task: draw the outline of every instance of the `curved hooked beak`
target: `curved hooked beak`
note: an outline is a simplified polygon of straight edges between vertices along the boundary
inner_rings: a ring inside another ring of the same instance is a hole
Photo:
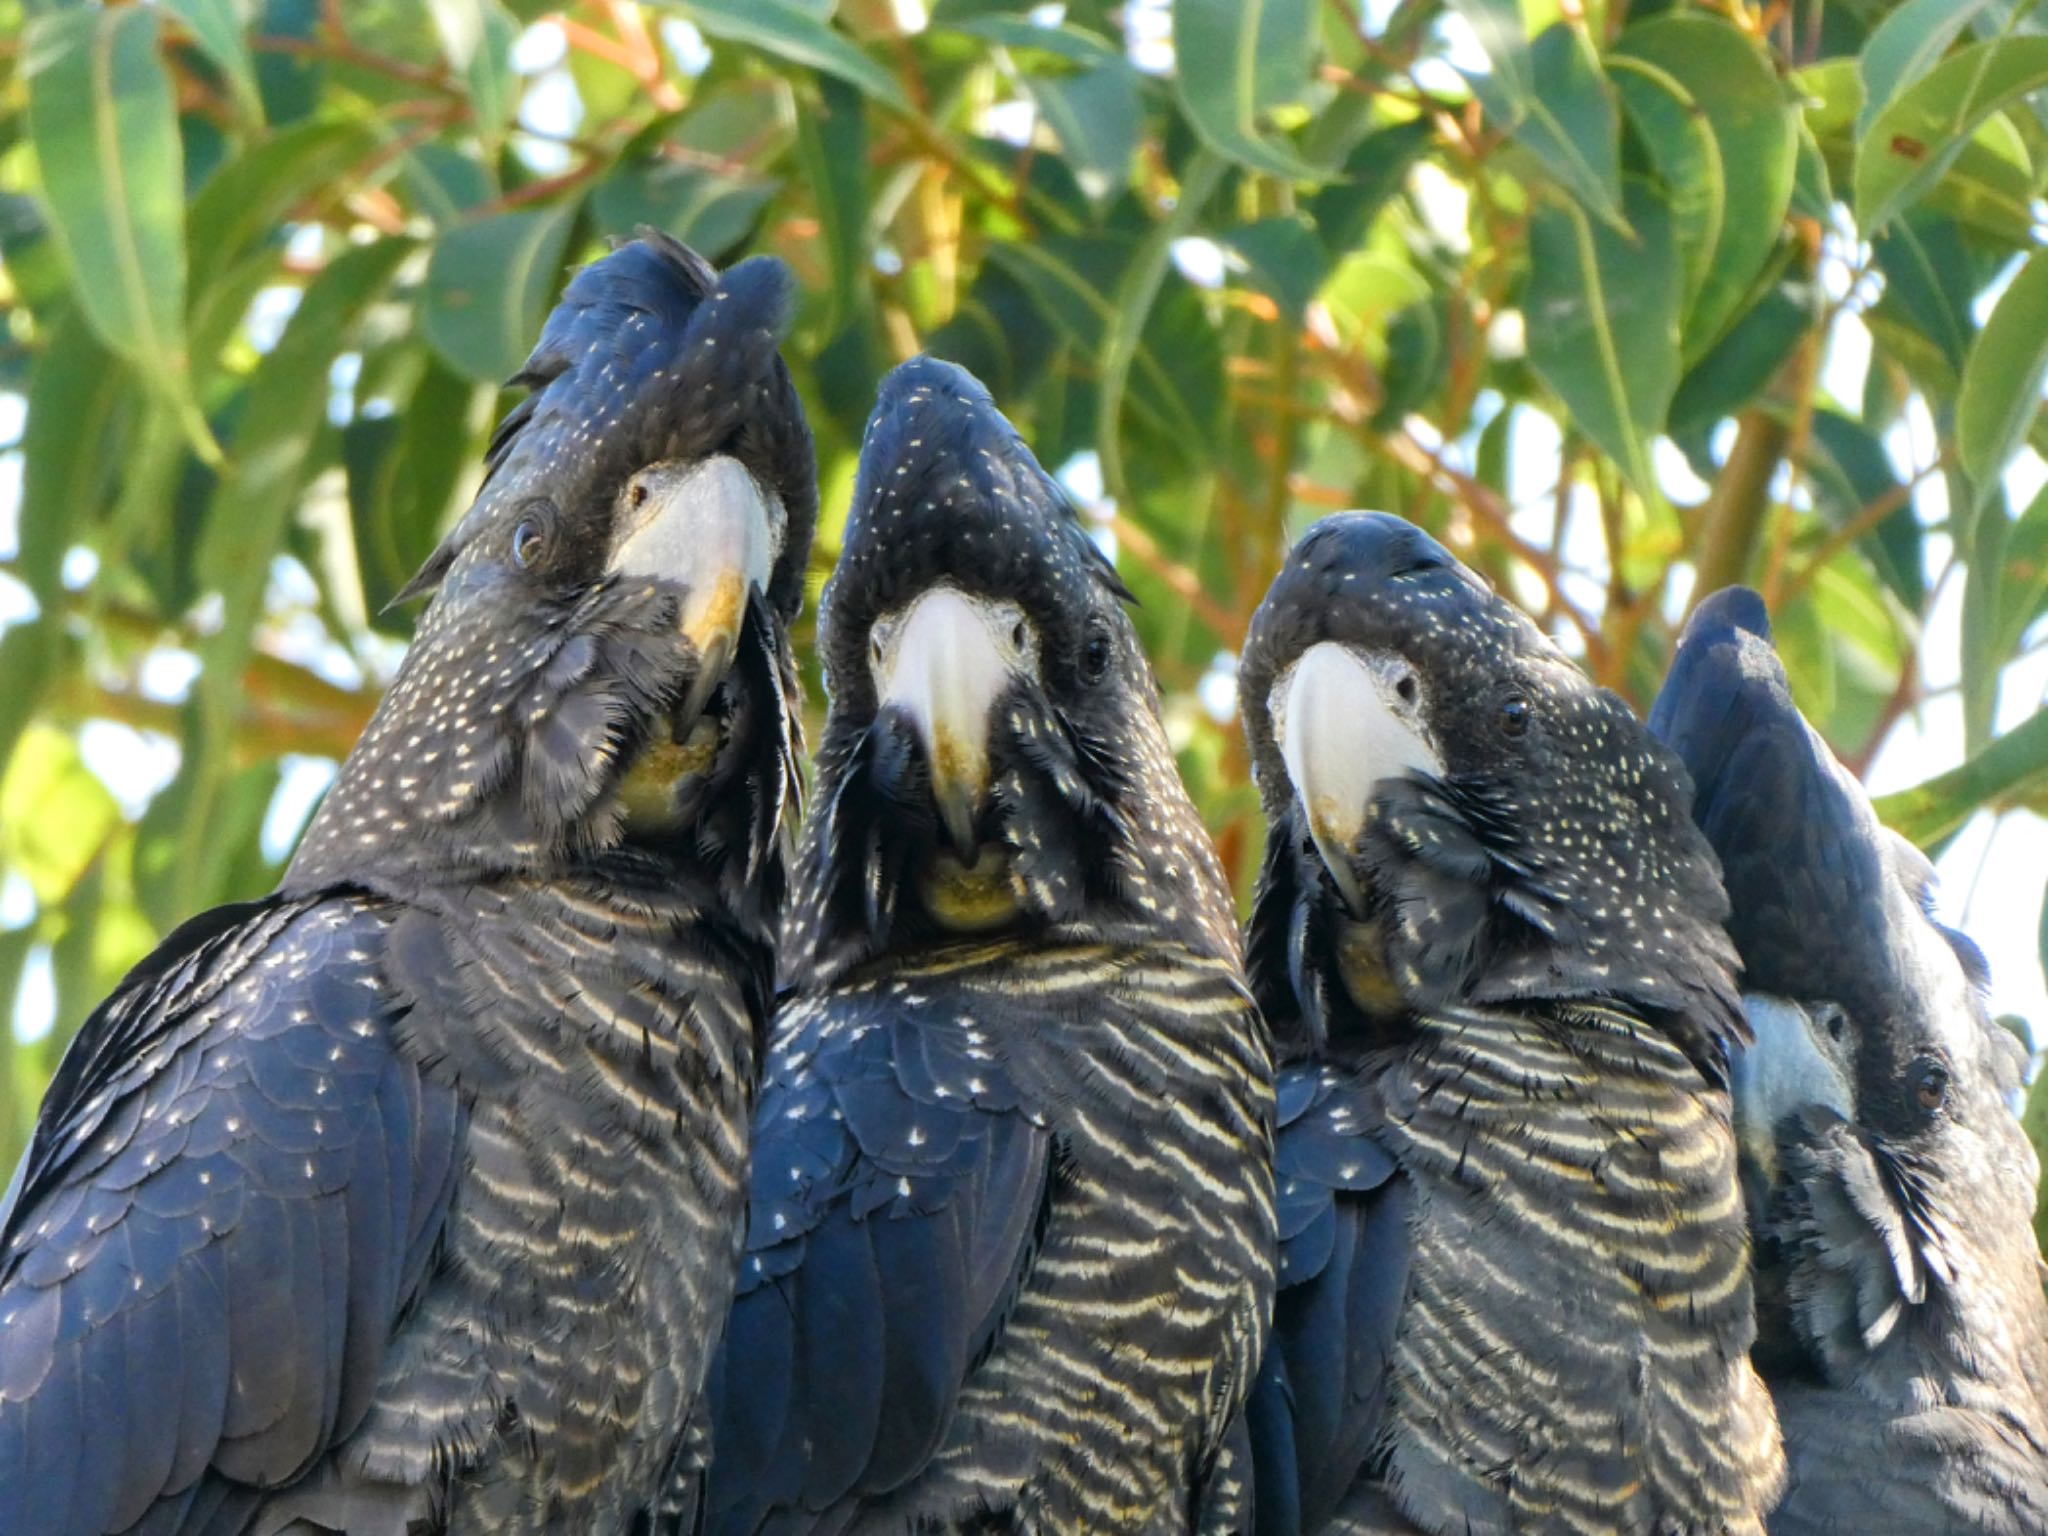
[[[778,556],[786,515],[779,502],[740,462],[722,454],[689,465],[660,465],[634,476],[632,491],[643,496],[626,514],[627,522],[616,538],[609,569],[618,574],[645,576],[678,583],[685,589],[680,627],[699,657],[698,670],[677,719],[683,727],[694,721],[729,669],[752,592],[766,590]]]
[[[1855,1118],[1854,1100],[1846,1068],[1832,1042],[1823,1038],[1823,1023],[1810,1009],[1785,999],[1764,994],[1746,994],[1742,1002],[1755,1040],[1732,1054],[1730,1078],[1738,1150],[1767,1187],[1777,1181],[1777,1128],[1787,1117],[1810,1107],[1823,1107],[1850,1121]]]
[[[897,709],[919,734],[926,748],[935,802],[953,847],[964,854],[973,850],[975,826],[991,780],[988,750],[991,714],[998,699],[1010,686],[1015,672],[991,629],[992,619],[965,595],[949,587],[937,587],[917,597],[894,627],[873,667],[879,705]]]
[[[1319,855],[1353,914],[1363,914],[1364,902],[1353,862],[1353,848],[1366,821],[1377,783],[1415,769],[1440,776],[1443,767],[1425,732],[1421,682],[1413,666],[1395,652],[1362,656],[1338,642],[1324,641],[1310,647],[1276,683],[1269,705],[1283,761]]]

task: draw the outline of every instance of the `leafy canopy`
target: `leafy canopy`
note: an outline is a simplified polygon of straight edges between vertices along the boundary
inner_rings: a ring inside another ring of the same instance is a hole
[[[893,361],[926,347],[977,371],[1089,507],[1136,592],[1185,773],[1240,885],[1255,866],[1259,824],[1232,711],[1230,659],[1290,533],[1327,509],[1378,505],[1420,520],[1537,613],[1599,678],[1640,702],[1653,691],[1690,594],[1746,578],[1767,594],[1801,701],[1849,762],[1866,765],[1933,682],[1960,701],[1961,766],[1883,803],[1895,825],[1937,847],[1980,809],[2026,814],[2048,803],[2048,722],[2000,684],[2041,645],[2048,576],[2042,377],[2048,366],[2048,23],[2037,0],[1082,0],[1034,7],[1005,0],[430,0],[185,0],[100,5],[0,3],[0,417],[21,494],[0,517],[0,999],[48,1034],[27,1043],[0,1027],[0,1163],[9,1163],[63,1040],[129,964],[184,915],[270,884],[321,776],[361,729],[413,617],[384,607],[474,487],[483,436],[566,271],[640,223],[667,228],[719,260],[768,249],[791,261],[805,285],[792,359],[817,427],[827,511],[816,574],[829,567],[873,384]],[[1961,593],[1961,673],[1930,679],[1921,654],[1930,616]]]

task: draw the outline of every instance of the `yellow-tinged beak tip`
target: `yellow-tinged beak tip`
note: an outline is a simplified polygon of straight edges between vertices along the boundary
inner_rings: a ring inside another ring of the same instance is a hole
[[[1439,774],[1442,766],[1427,737],[1420,683],[1413,669],[1397,655],[1360,656],[1339,642],[1325,641],[1309,647],[1276,683],[1269,705],[1282,760],[1317,849],[1344,898],[1357,910],[1362,901],[1350,855],[1366,821],[1377,784],[1416,769]]]
[[[751,592],[767,588],[778,556],[784,517],[779,503],[738,460],[721,455],[693,463],[656,465],[635,475],[627,490],[630,501],[609,565],[614,574],[644,576],[679,584],[684,591],[680,628],[698,655],[698,671],[681,711],[683,721],[694,719],[723,678],[735,652]]]
[[[879,642],[873,668],[879,704],[898,710],[922,736],[927,753],[936,808],[954,846],[965,853],[974,845],[975,827],[991,780],[988,747],[991,713],[1014,675],[1017,663],[997,634],[998,623],[989,606],[950,587],[936,587],[918,596]]]
[[[728,568],[700,587],[693,588],[685,600],[682,621],[683,632],[700,653],[708,654],[718,641],[735,637],[744,619],[748,593],[755,584],[750,578],[752,573]]]

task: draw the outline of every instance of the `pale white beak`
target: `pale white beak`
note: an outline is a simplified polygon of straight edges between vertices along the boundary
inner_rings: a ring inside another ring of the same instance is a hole
[[[1269,704],[1282,758],[1316,846],[1340,891],[1355,912],[1364,910],[1351,853],[1368,814],[1377,784],[1415,770],[1440,776],[1443,764],[1427,738],[1421,683],[1413,667],[1396,653],[1362,657],[1340,643],[1325,641],[1310,647],[1276,683]]]
[[[656,465],[635,475],[625,493],[629,501],[610,562],[612,572],[676,582],[685,589],[680,626],[700,657],[698,673],[679,718],[693,720],[725,675],[735,652],[751,592],[766,589],[778,556],[787,512],[741,463],[722,454],[695,463]]]
[[[1005,616],[993,604],[975,601],[952,587],[940,586],[923,593],[877,638],[873,667],[879,705],[898,709],[919,733],[926,747],[936,805],[953,845],[963,854],[972,849],[975,825],[990,779],[988,747],[992,710],[1025,662],[1007,636]]]
[[[1854,1102],[1846,1067],[1832,1041],[1822,1040],[1823,1024],[1809,1010],[1793,1002],[1766,994],[1747,994],[1742,1002],[1755,1038],[1752,1044],[1733,1053],[1730,1076],[1738,1147],[1769,1183],[1775,1181],[1777,1170],[1777,1128],[1785,1117],[1809,1106],[1825,1107],[1847,1119],[1854,1119]]]

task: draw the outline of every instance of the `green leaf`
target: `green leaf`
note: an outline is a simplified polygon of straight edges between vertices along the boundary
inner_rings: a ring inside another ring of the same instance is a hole
[[[2008,535],[2013,528],[2002,487],[1994,485],[1991,495],[1972,511],[1967,478],[1958,465],[1943,470],[1943,482],[1951,499],[1952,523],[1957,553],[1963,564],[1960,688],[1966,751],[1979,752],[1990,742],[1995,725],[2003,659],[1994,652],[1994,636],[1999,623],[1998,600]]]
[[[712,37],[761,49],[772,56],[823,71],[849,83],[871,99],[907,115],[913,110],[897,79],[846,36],[832,27],[826,15],[790,0],[685,0],[674,7]]]
[[[799,114],[796,145],[802,185],[809,189],[815,204],[831,283],[833,301],[828,329],[837,331],[869,306],[869,244],[868,135],[860,101],[852,87],[834,79],[819,77],[822,111]]]
[[[2044,379],[2048,379],[2048,252],[2036,250],[2009,284],[1968,352],[1957,402],[1956,435],[1961,462],[1982,499],[1993,489],[2007,462],[2022,444],[2040,405]]]
[[[1856,135],[1865,137],[1881,111],[1930,70],[1974,18],[1991,7],[1998,0],[1904,0],[1871,33],[1856,63],[1864,97],[1855,118]]]
[[[276,229],[294,210],[348,179],[348,173],[376,149],[376,131],[365,122],[309,119],[278,132],[232,160],[214,175],[188,207],[186,222],[190,267],[196,278],[186,320],[202,389],[219,364],[221,347],[244,316],[255,289],[270,281],[284,253]]]
[[[1126,237],[1053,236],[991,246],[988,258],[1029,294],[1043,325],[1080,357],[1100,359],[1111,340],[1128,360],[1122,381],[1105,376],[1102,388],[1118,399],[1120,418],[1177,447],[1184,460],[1202,455],[1214,426],[1218,342],[1207,326],[1165,326],[1150,312],[1159,295],[1187,297],[1170,267],[1171,231],[1140,244]],[[1103,448],[1106,484],[1115,497],[1122,444],[1101,431],[1100,390],[1094,398],[1063,402],[1089,414],[1071,425],[1072,451],[1084,446]],[[1194,162],[1182,196],[1213,186],[1221,160],[1204,150]],[[1042,435],[1035,445],[1052,463],[1061,460]],[[1188,321],[1187,307],[1176,300],[1175,321]],[[1135,301],[1149,288],[1154,298],[1141,305]]]
[[[1900,490],[1900,482],[1895,468],[1881,441],[1864,423],[1832,409],[1820,408],[1813,412],[1808,457],[1802,466],[1819,511],[1831,527],[1842,527],[1873,503]],[[1909,501],[1901,500],[1897,509],[1858,543],[1883,581],[1909,610],[1918,612],[1925,599],[1921,530]]]
[[[1798,111],[1759,45],[1725,22],[1696,14],[1671,14],[1629,26],[1613,49],[1614,54],[1651,63],[1677,82],[1695,102],[1715,140],[1726,180],[1723,214],[1706,276],[1684,317],[1684,354],[1687,362],[1698,361],[1732,323],[1778,239],[1795,185]]]
[[[1409,413],[1421,409],[1441,385],[1448,363],[1446,301],[1438,295],[1429,301],[1411,305],[1397,313],[1386,327],[1383,375],[1386,391],[1370,419],[1375,431],[1392,432]]]
[[[985,263],[972,288],[952,318],[924,338],[925,350],[967,368],[985,383],[998,400],[1012,399],[1024,393],[1038,381],[1061,343],[1059,337],[1043,321],[1029,289],[998,262]]]
[[[417,208],[437,226],[446,228],[460,223],[469,212],[492,197],[492,183],[484,167],[475,158],[445,143],[426,143],[407,153],[400,166],[405,187]],[[578,50],[574,57],[588,57]]]
[[[1632,126],[1669,197],[1674,234],[1683,267],[1685,304],[1691,307],[1706,285],[1725,214],[1727,190],[1719,146],[1707,119],[1688,91],[1670,74],[1646,61],[1617,54],[1609,62],[1609,73]]]
[[[1797,126],[1798,147],[1795,169],[1794,191],[1789,210],[1796,215],[1824,223],[1831,217],[1834,201],[1834,194],[1826,160],[1809,125],[1802,119]]]
[[[2048,36],[2019,35],[1969,46],[1942,62],[1880,112],[1859,140],[1854,180],[1854,204],[1859,227],[1868,232],[1878,229],[1932,188],[1954,162],[1980,123],[2009,103],[2048,87]]]
[[[1900,321],[1929,343],[1950,372],[1947,379],[1922,378],[1920,382],[1941,397],[1954,393],[1976,330],[1971,308],[1978,284],[1969,249],[1955,223],[1923,209],[1895,221],[1872,241],[1876,264],[1886,280],[1883,295],[1870,318]]]
[[[652,156],[620,164],[592,193],[592,209],[601,229],[627,232],[644,224],[663,229],[718,263],[749,235],[779,184],[771,180],[736,177],[712,170]]]
[[[246,23],[233,0],[161,0],[165,8],[179,17],[189,28],[197,44],[225,75],[235,95],[238,108],[253,121],[261,122],[262,106],[253,58],[245,32]]]
[[[1137,70],[1122,58],[1113,58],[1092,68],[1064,75],[1025,75],[1018,82],[1036,104],[1090,193],[1097,196],[1120,189],[1127,183],[1144,128]]]
[[[1316,192],[1308,207],[1326,251],[1338,260],[1361,246],[1379,209],[1400,190],[1412,168],[1434,141],[1435,129],[1427,119],[1418,119],[1370,132],[1349,151],[1338,179]]]
[[[1530,364],[1571,411],[1573,420],[1602,450],[1614,458],[1641,494],[1653,499],[1660,495],[1649,460],[1647,439],[1662,428],[1679,376],[1679,273],[1670,213],[1660,194],[1640,178],[1626,180],[1623,207],[1633,237],[1594,223],[1577,205],[1546,203],[1532,215],[1529,236],[1530,275],[1523,303]]]
[[[1188,121],[1211,148],[1244,166],[1290,180],[1318,180],[1324,175],[1266,130],[1266,118],[1273,109],[1294,103],[1308,88],[1316,19],[1314,0],[1172,0],[1177,96]]]
[[[1510,45],[1501,29],[1490,27],[1484,35],[1506,50],[1502,56],[1492,56],[1493,72],[1470,77],[1471,87],[1489,116],[1535,156],[1547,172],[1596,216],[1612,225],[1620,221],[1619,121],[1613,94],[1588,40],[1577,28],[1558,22],[1525,45],[1517,37]]]
[[[518,106],[519,80],[512,68],[511,51],[520,31],[517,22],[494,0],[428,0],[428,6],[448,64],[465,81],[476,132],[490,145],[502,137]]]
[[[314,448],[326,424],[330,369],[362,314],[382,295],[415,244],[399,237],[347,249],[311,282],[274,350],[266,354],[250,379],[248,402],[236,431],[236,470],[221,481],[209,505],[198,560],[199,579],[221,596],[223,623],[201,648],[204,665],[194,696],[195,711],[187,740],[188,768],[179,781],[185,801],[172,887],[202,890],[201,873],[215,857],[213,813],[227,782],[232,729],[271,564],[304,488],[322,467]]]
[[[54,622],[49,612],[61,601],[60,571],[66,548],[88,532],[103,510],[113,465],[104,449],[113,436],[114,412],[133,382],[100,344],[74,308],[56,324],[30,378],[23,436],[23,478],[18,527],[18,554],[13,569],[46,611],[42,622]]]
[[[376,619],[432,551],[472,457],[472,445],[464,429],[479,387],[428,356],[423,358],[419,379],[397,415],[357,418],[343,430],[342,452],[357,560],[365,607]],[[391,621],[403,632],[410,616],[394,616]]]
[[[349,249],[334,259],[310,284],[275,348],[263,357],[250,381],[247,404],[236,431],[236,471],[222,480],[209,509],[198,570],[204,585],[223,594],[226,610],[222,638],[253,625],[259,611],[269,556],[281,540],[291,507],[316,467],[310,463],[315,438],[326,421],[330,369],[355,321],[382,293],[414,245],[409,239],[389,238]],[[237,687],[239,678],[229,678],[222,686]]]
[[[276,761],[266,759],[202,783],[185,773],[151,803],[138,828],[134,860],[136,895],[143,910],[160,929],[168,929],[195,910],[256,896],[276,883],[277,872],[265,869],[256,845],[280,775]],[[206,835],[195,839],[192,834],[195,814],[206,816]],[[184,745],[188,763],[199,759],[189,732]]]
[[[1516,0],[1450,0],[1451,7],[1469,26],[1499,80],[1501,90],[1514,99],[1524,99],[1533,94],[1533,73],[1529,57],[1528,24]]]
[[[13,1029],[21,972],[35,938],[35,924],[26,924],[19,928],[0,931],[0,1017],[9,1020],[8,1028],[0,1029],[0,1167],[15,1167],[26,1145],[29,1129],[34,1123],[42,1080],[15,1037]]]
[[[303,201],[339,181],[375,148],[378,134],[370,124],[356,120],[314,119],[295,124],[251,147],[224,166],[192,200],[185,220],[192,267],[203,276],[217,275],[259,242],[275,239],[277,227]]]
[[[5,764],[58,675],[75,663],[77,647],[66,635],[60,619],[47,613],[34,622],[15,625],[0,635],[0,675],[8,679],[7,687],[0,689],[0,764]]]
[[[2016,654],[2029,630],[2048,608],[2048,486],[2044,488],[2004,532],[2002,556],[1996,575],[1996,620],[1990,628],[1990,658],[1998,666]]]
[[[452,230],[439,240],[429,261],[422,303],[422,318],[427,338],[451,366],[479,382],[498,383],[512,375],[528,355],[557,286],[578,206],[572,201],[554,209],[507,212]]]
[[[1927,205],[1949,214],[1966,227],[2005,247],[2025,247],[2033,242],[2032,211],[2036,173],[2026,139],[2014,124],[2026,120],[2011,114],[1994,114],[1983,119],[1962,146],[1948,170],[1927,195]]]
[[[1410,264],[1372,251],[1359,251],[1338,262],[1319,295],[1343,344],[1371,351],[1398,313],[1429,302],[1433,295],[1425,277]]]
[[[1215,153],[1200,153],[1189,163],[1175,207],[1144,239],[1119,281],[1097,355],[1100,384],[1096,430],[1105,486],[1113,500],[1126,505],[1132,498],[1124,469],[1121,407],[1145,331],[1170,263],[1173,242],[1189,233],[1223,178],[1225,167]],[[1187,423],[1199,430],[1199,420]]]
[[[26,877],[40,905],[61,904],[71,893],[121,819],[118,805],[104,784],[85,766],[71,737],[49,726],[32,726],[17,743],[0,784],[0,863]]]
[[[310,55],[266,51],[257,57],[255,68],[265,116],[273,127],[297,122],[315,111],[325,78],[325,66]],[[324,0],[259,0],[252,30],[263,36],[311,43],[320,25]]]
[[[103,341],[133,364],[140,378],[179,404],[181,420],[197,451],[216,462],[220,451],[191,397],[184,332],[185,266],[180,138],[172,85],[158,55],[158,17],[149,6],[113,10],[69,10],[41,15],[29,29],[23,73],[29,85],[29,123],[53,226],[69,260],[79,301]]]
[[[1876,800],[1876,810],[1883,821],[1923,849],[1934,848],[1956,833],[1979,808],[2000,809],[2043,802],[2048,796],[2048,711],[2031,717],[1956,768],[1914,787]]]
[[[1216,238],[1245,259],[1251,281],[1275,300],[1290,323],[1296,323],[1325,280],[1332,264],[1316,233],[1301,216],[1296,216],[1265,219],[1219,231]]]
[[[1790,285],[1779,283],[1747,310],[1707,355],[1687,371],[1672,402],[1669,420],[1673,434],[1704,430],[1744,407],[1762,393],[1814,321],[1809,290],[1787,291]]]
[[[970,35],[1010,49],[1039,51],[1055,55],[1085,69],[1123,60],[1123,53],[1095,34],[1076,27],[1061,25],[1048,26],[1021,16],[992,14],[944,20],[935,13],[931,22],[934,28]]]

